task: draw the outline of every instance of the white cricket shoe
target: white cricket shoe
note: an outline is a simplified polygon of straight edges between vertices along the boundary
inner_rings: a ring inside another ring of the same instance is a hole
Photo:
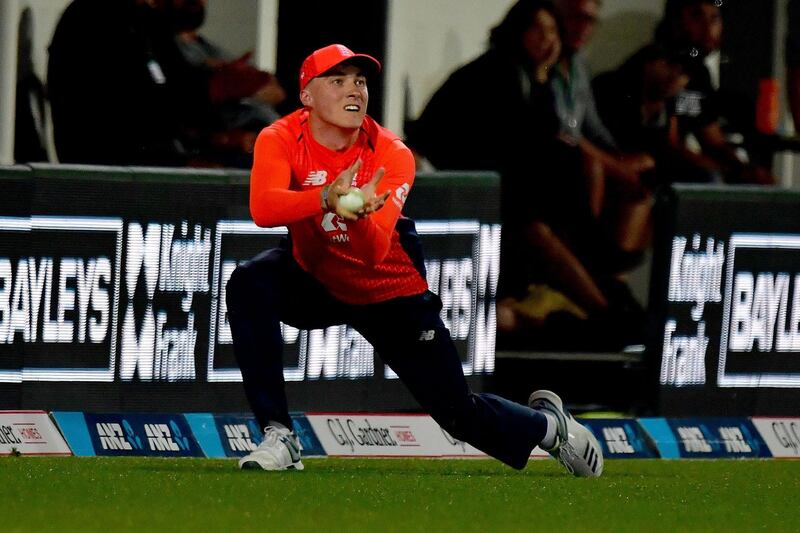
[[[531,394],[528,404],[531,408],[546,411],[555,417],[558,425],[556,443],[551,449],[545,450],[556,459],[572,474],[579,477],[598,477],[602,474],[604,464],[602,450],[592,432],[576,421],[564,407],[561,398],[551,391],[539,390]]]
[[[274,471],[294,469],[302,471],[304,467],[301,461],[300,444],[295,434],[284,427],[267,426],[264,431],[264,438],[257,448],[239,460],[239,468],[244,469],[260,469]]]

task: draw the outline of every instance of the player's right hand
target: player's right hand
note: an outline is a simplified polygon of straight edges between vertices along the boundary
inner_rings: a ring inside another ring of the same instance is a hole
[[[352,212],[339,205],[339,198],[347,194],[352,187],[353,179],[363,164],[360,158],[354,164],[340,173],[335,180],[328,185],[327,198],[327,208],[345,219],[355,221],[381,208],[391,191],[387,191],[377,196],[374,190],[384,173],[384,168],[379,168],[368,183],[362,189],[365,199],[364,207],[356,213]]]
[[[347,194],[352,185],[354,176],[355,176],[363,163],[359,158],[355,163],[341,172],[334,181],[327,185],[327,209],[348,220],[358,220],[358,215],[340,206],[339,198]],[[324,188],[321,194],[325,195]]]

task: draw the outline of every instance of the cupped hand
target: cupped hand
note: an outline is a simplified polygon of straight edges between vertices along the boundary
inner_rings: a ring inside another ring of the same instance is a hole
[[[335,212],[340,216],[348,220],[358,220],[381,208],[391,192],[387,190],[380,194],[376,194],[376,187],[386,171],[382,166],[375,173],[372,178],[361,190],[364,197],[364,206],[357,212],[349,211],[340,205],[339,198],[347,194],[352,187],[353,179],[362,166],[362,162],[359,158],[353,165],[342,171],[328,187],[327,205],[328,209]]]

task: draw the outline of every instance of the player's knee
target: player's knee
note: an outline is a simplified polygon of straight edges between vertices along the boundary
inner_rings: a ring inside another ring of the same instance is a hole
[[[276,306],[282,299],[283,292],[279,278],[273,275],[271,271],[260,268],[258,264],[251,262],[247,262],[237,267],[232,273],[226,285],[225,292],[225,299],[228,312],[233,313],[241,312],[246,313],[256,311],[260,314],[267,313]]]
[[[474,407],[474,395],[470,392],[468,401],[458,406],[450,406],[437,412],[432,414],[433,417],[446,432],[455,439],[466,442],[470,442],[475,422],[475,417],[472,407]]]
[[[241,308],[245,303],[248,295],[253,291],[252,282],[245,266],[239,266],[232,273],[226,285],[225,294],[227,307],[229,311]]]

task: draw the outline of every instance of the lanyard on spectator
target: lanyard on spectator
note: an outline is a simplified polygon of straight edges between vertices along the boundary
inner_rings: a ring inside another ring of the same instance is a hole
[[[574,136],[576,140],[579,136],[578,129],[578,121],[576,109],[576,101],[574,87],[576,78],[578,73],[575,60],[571,58],[569,66],[569,76],[565,77],[561,68],[557,68],[553,79],[553,83],[560,84],[560,90],[556,91],[556,98],[560,100],[564,116],[562,118],[562,132],[570,136]],[[565,127],[569,129],[564,132]]]
[[[565,107],[569,109],[570,112],[574,113],[575,105],[574,86],[574,82],[577,72],[574,59],[569,61],[569,75],[565,77],[561,68],[556,69],[557,74],[554,78],[554,81],[561,84]]]

